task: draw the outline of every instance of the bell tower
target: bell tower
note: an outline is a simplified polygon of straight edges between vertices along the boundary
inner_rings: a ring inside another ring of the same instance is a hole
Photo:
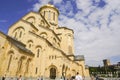
[[[53,6],[55,5],[49,4],[43,6],[39,9],[39,13],[41,13],[45,18],[52,26],[53,27],[55,28],[58,27],[58,20],[59,12],[57,8],[55,7]]]

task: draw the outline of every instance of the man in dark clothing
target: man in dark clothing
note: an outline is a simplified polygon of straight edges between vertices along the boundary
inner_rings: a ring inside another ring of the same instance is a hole
[[[2,80],[5,80],[6,76],[6,75],[2,77]]]

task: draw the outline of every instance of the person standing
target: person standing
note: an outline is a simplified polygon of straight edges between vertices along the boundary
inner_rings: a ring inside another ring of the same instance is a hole
[[[2,80],[5,80],[6,76],[5,74],[2,78]]]
[[[22,80],[22,76],[20,75],[18,79],[18,80]]]
[[[75,80],[83,80],[82,76],[78,74],[80,73],[78,71],[76,77],[75,75]]]

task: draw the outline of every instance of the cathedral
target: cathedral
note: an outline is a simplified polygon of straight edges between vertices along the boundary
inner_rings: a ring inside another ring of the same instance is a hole
[[[17,22],[10,26],[7,34],[4,34],[4,33],[0,31],[0,77],[5,75],[9,77],[15,77],[21,75],[24,77],[35,77],[42,76],[43,78],[50,79],[54,79],[59,78],[62,76],[69,78],[69,77],[74,76],[75,76],[78,71],[82,76],[87,77],[89,76],[89,72],[88,67],[85,66],[85,61],[84,56],[80,55],[74,55],[74,32],[73,30],[66,27],[59,27],[58,22],[59,11],[54,5],[48,4],[46,4],[40,8],[38,12],[30,12],[24,16],[19,20]]]

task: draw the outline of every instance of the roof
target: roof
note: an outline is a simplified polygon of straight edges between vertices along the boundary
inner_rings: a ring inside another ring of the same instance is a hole
[[[25,47],[26,45],[19,41],[18,41],[15,39],[7,35],[8,40],[18,48],[23,51],[29,54],[34,55],[33,52],[32,52],[26,48]]]
[[[59,11],[54,5],[50,4],[47,4],[43,6],[39,9],[39,13],[42,9],[47,8],[51,8],[57,11],[57,12],[59,16]]]
[[[84,61],[84,55],[77,55],[74,57],[74,61]]]
[[[74,33],[73,29],[72,29],[65,27],[59,27],[56,29],[63,29],[70,30]]]
[[[38,31],[38,30],[33,24],[26,21],[22,19],[19,20],[10,26],[9,28],[13,27],[14,25],[20,22],[20,21],[30,25],[30,27],[31,27],[36,30]]]
[[[0,31],[0,35],[1,33],[3,37],[6,37],[6,33],[5,35],[4,33]]]
[[[34,55],[31,51],[24,47],[26,46],[26,45],[19,41],[18,41],[15,39],[7,35],[0,31],[0,35],[1,34],[5,37],[13,44],[18,48],[23,51],[31,55]]]

